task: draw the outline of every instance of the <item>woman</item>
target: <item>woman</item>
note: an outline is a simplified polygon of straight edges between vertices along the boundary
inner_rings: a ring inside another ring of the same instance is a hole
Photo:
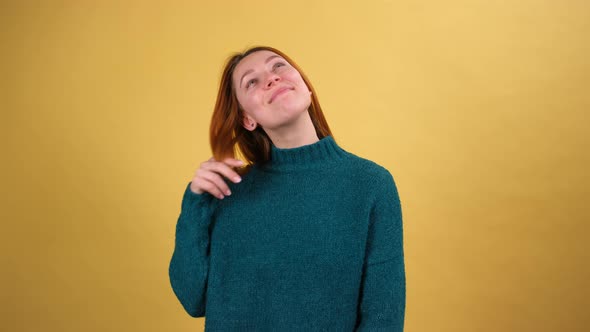
[[[193,317],[206,317],[205,331],[402,331],[404,326],[406,287],[401,206],[396,186],[390,172],[375,163],[343,150],[332,137],[312,85],[300,69],[287,55],[272,47],[256,47],[230,57],[224,69],[209,134],[214,157],[202,163],[185,190],[176,229],[176,242],[169,269],[172,288],[186,311]],[[238,149],[247,163],[235,159],[234,148]]]

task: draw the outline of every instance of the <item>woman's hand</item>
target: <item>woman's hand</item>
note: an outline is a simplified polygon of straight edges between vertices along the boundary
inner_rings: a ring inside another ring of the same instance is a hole
[[[200,164],[200,168],[196,171],[190,186],[191,191],[197,194],[201,194],[204,192],[208,192],[220,199],[230,195],[231,193],[223,178],[224,177],[235,183],[239,183],[242,179],[237,172],[232,169],[232,167],[238,167],[243,165],[243,161],[232,158],[228,158],[222,161],[216,161],[213,157],[208,160]]]

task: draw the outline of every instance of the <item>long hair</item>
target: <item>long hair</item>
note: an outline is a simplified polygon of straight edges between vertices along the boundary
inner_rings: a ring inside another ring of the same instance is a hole
[[[326,136],[332,136],[330,129],[322,111],[317,95],[311,83],[298,65],[284,53],[274,48],[267,46],[255,46],[241,53],[236,53],[230,56],[225,64],[210,125],[210,144],[214,159],[221,161],[228,157],[236,158],[236,153],[240,154],[247,164],[244,168],[237,170],[242,174],[246,172],[252,164],[263,164],[269,161],[272,142],[268,136],[260,126],[251,132],[243,127],[244,112],[237,99],[232,79],[233,72],[240,61],[245,57],[254,52],[264,50],[274,52],[282,57],[299,72],[308,88],[312,92],[310,105],[308,111],[318,137],[320,139]]]

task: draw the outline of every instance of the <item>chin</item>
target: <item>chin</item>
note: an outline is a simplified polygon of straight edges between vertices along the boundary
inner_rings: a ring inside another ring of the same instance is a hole
[[[303,101],[301,100],[291,103],[286,103],[283,108],[287,111],[290,112],[297,114],[302,113],[308,110],[311,104],[311,100],[309,97],[308,99]]]
[[[274,122],[274,124],[266,126],[262,126],[270,130],[288,127],[295,124],[300,121],[303,117],[308,116],[308,108],[303,108],[299,107],[295,109],[284,108],[280,110],[282,116]]]
[[[309,106],[295,105],[293,107],[289,107],[289,106],[282,108],[282,112],[288,116],[288,117],[293,119],[297,118],[308,111]]]

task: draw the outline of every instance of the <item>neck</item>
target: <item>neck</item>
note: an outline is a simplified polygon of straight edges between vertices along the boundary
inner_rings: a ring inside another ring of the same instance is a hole
[[[293,148],[311,144],[319,141],[318,137],[312,122],[308,111],[305,111],[293,122],[283,126],[266,131],[274,146],[282,149]]]
[[[337,165],[342,165],[342,163],[349,154],[337,145],[332,136],[326,136],[314,143],[294,148],[279,148],[273,145],[271,148],[270,162],[256,166],[265,170],[277,172],[298,171],[316,169],[323,169]]]

